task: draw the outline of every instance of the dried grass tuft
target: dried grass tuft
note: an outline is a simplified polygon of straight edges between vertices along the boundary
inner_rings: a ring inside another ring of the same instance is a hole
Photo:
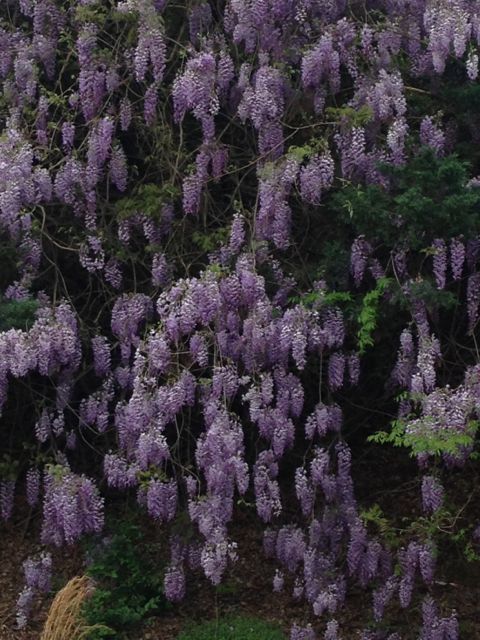
[[[81,640],[86,638],[87,634],[95,629],[104,628],[103,625],[93,625],[87,626],[82,617],[82,609],[85,602],[94,590],[93,584],[90,578],[86,576],[72,578],[57,594],[52,603],[40,640]]]

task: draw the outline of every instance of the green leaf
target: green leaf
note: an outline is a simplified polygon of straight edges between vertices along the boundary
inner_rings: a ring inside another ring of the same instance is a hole
[[[373,333],[377,327],[379,309],[380,301],[394,280],[384,277],[377,281],[375,289],[366,294],[363,299],[361,310],[358,317],[359,329],[357,334],[358,342],[358,347],[360,355],[364,354],[367,348],[374,345]]]

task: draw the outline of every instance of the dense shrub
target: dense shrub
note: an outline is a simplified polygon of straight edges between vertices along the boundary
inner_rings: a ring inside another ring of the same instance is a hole
[[[112,535],[103,539],[100,544],[91,544],[88,553],[89,562],[87,574],[94,579],[95,590],[84,606],[83,617],[89,625],[102,625],[101,629],[90,632],[88,638],[120,638],[123,630],[127,630],[155,615],[165,610],[166,604],[163,594],[163,585],[161,565],[158,551],[152,544],[147,545],[142,539],[140,528],[134,524],[118,522]]]

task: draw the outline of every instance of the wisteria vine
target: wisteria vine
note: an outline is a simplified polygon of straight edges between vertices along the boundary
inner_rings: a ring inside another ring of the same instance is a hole
[[[41,542],[46,546],[61,546],[101,532],[111,490],[134,492],[141,507],[163,528],[185,513],[196,536],[187,541],[173,534],[165,584],[166,597],[176,603],[186,595],[188,571],[200,569],[217,586],[239,552],[229,530],[239,496],[251,495],[264,530],[264,552],[279,565],[271,585],[309,603],[315,622],[292,625],[291,640],[313,640],[321,627],[325,640],[341,638],[341,610],[354,584],[372,593],[371,625],[361,633],[364,640],[398,640],[402,633],[383,631],[391,602],[407,610],[415,600],[422,611],[421,640],[454,640],[460,636],[455,612],[440,613],[432,592],[439,553],[434,535],[413,530],[395,546],[369,528],[355,493],[344,396],[368,381],[362,358],[376,343],[378,307],[401,300],[402,325],[387,334],[390,349],[399,352],[383,385],[397,405],[391,432],[375,436],[411,449],[419,464],[422,518],[432,520],[442,512],[446,497],[441,478],[445,470],[466,465],[473,451],[480,412],[480,364],[474,335],[480,318],[480,177],[446,173],[443,179],[459,185],[472,213],[454,225],[460,204],[451,197],[451,219],[420,220],[414,244],[407,232],[422,193],[395,201],[398,209],[372,224],[379,232],[362,232],[358,210],[345,199],[342,216],[331,202],[348,188],[374,187],[384,194],[394,194],[410,161],[427,156],[435,167],[478,138],[478,116],[445,115],[435,101],[452,77],[464,87],[479,85],[480,6],[471,0],[238,0],[171,3],[167,0],[5,0],[0,11],[0,245],[7,267],[0,277],[1,306],[28,315],[0,331],[0,400],[8,461],[0,467],[0,516],[8,522],[23,491],[32,510],[42,506]],[[311,261],[320,261],[337,234],[349,259],[341,287],[326,273],[308,273],[301,254],[310,233],[320,240]],[[24,627],[37,592],[49,591],[51,556],[25,562],[26,585],[19,597],[17,623]],[[460,340],[471,345],[455,360],[452,378],[446,378],[442,360],[453,348],[438,332],[440,312],[453,295],[458,305]],[[12,398],[22,396],[31,414],[17,434]],[[295,493],[298,514],[292,521],[284,508]],[[357,299],[363,304],[354,323],[348,304]],[[287,478],[282,469],[294,460],[296,470]],[[31,454],[18,453],[25,441]]]

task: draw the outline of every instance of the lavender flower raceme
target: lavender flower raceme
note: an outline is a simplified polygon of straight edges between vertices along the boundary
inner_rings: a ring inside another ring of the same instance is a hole
[[[48,553],[43,553],[37,558],[29,557],[23,564],[25,585],[17,600],[17,609],[16,618],[17,626],[20,630],[26,627],[31,610],[38,595],[48,593],[51,586],[52,562],[52,556]]]
[[[445,144],[445,136],[441,129],[435,124],[431,117],[427,116],[422,121],[420,127],[420,140],[422,144],[429,147],[435,151],[437,155],[442,155]]]
[[[434,250],[433,261],[433,268],[437,286],[438,289],[443,289],[445,286],[447,266],[447,249],[445,241],[442,239],[435,239],[433,245]]]
[[[111,354],[107,339],[103,336],[95,336],[92,340],[92,346],[94,362],[94,369],[97,376],[102,377],[111,371]]]
[[[122,131],[127,131],[131,123],[132,119],[132,106],[130,101],[128,98],[124,97],[121,102],[120,107],[120,114],[119,112],[120,120],[120,124]]]
[[[477,79],[479,71],[479,57],[477,53],[472,50],[469,54],[466,64],[467,73],[468,77],[471,81],[475,81]]]
[[[115,145],[112,150],[109,167],[111,180],[119,191],[125,191],[127,186],[127,179],[128,175],[127,170],[127,161],[125,153],[119,145]]]
[[[422,480],[422,499],[423,509],[425,513],[430,514],[434,513],[442,507],[444,496],[444,490],[438,479],[433,476],[425,475]]]
[[[177,505],[177,487],[175,482],[171,481],[167,483],[155,480],[152,480],[148,486],[146,498],[148,511],[151,516],[158,520],[168,522],[175,516]]]
[[[185,574],[182,566],[169,566],[165,575],[164,581],[165,597],[171,602],[177,602],[182,600],[185,595]]]
[[[327,624],[327,626],[324,637],[324,640],[340,640],[339,633],[339,625],[337,621],[335,620],[330,620]]]
[[[477,272],[469,276],[467,287],[467,307],[469,322],[469,331],[473,331],[474,328],[478,321],[480,304],[480,273]]]
[[[372,249],[368,242],[363,237],[359,237],[354,242],[351,249],[351,269],[355,284],[358,287],[362,282],[367,264],[367,261]]]
[[[76,541],[85,533],[99,532],[103,526],[103,503],[93,482],[84,476],[76,476],[70,470],[60,467],[53,467],[45,474],[44,483],[45,498],[44,505],[44,519],[42,527],[42,541],[59,546],[64,543],[70,544]]]
[[[294,624],[291,629],[290,636],[290,640],[316,640],[316,636],[314,631],[311,625],[304,627],[300,627],[296,624]]]
[[[205,141],[209,141],[213,138],[214,130],[214,117],[219,109],[218,97],[215,84],[216,70],[216,59],[211,53],[202,53],[188,61],[185,72],[176,79],[173,86],[173,96],[176,121],[182,121],[187,111],[191,110],[196,118],[201,122]]]
[[[345,366],[345,357],[343,353],[337,352],[331,355],[330,358],[328,368],[328,376],[330,389],[334,391],[342,387],[343,383]]]
[[[307,202],[314,204],[319,204],[321,199],[322,192],[330,188],[333,182],[334,170],[334,164],[331,154],[327,153],[320,156],[316,156],[312,157],[307,165],[301,169],[300,176],[300,187],[302,198]]]
[[[28,504],[32,507],[36,506],[39,500],[40,491],[41,473],[39,469],[32,466],[27,472],[26,479],[26,492],[27,500]]]
[[[465,259],[466,253],[465,246],[461,239],[452,238],[450,245],[450,266],[454,280],[459,281],[462,275]]]

